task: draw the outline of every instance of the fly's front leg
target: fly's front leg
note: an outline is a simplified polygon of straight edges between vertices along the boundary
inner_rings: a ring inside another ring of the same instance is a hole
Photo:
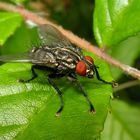
[[[33,80],[38,76],[35,71],[35,69],[41,69],[39,66],[35,65],[34,64],[31,68],[32,76],[31,78],[27,80],[19,79],[18,81],[20,82],[27,83]]]
[[[82,93],[86,99],[90,106],[90,112],[96,112],[94,107],[87,94],[84,90],[84,89],[81,84],[76,77],[76,75],[72,73],[71,73],[68,78],[70,78],[70,80],[75,82],[76,84],[80,89]]]
[[[104,80],[101,78],[97,69],[99,67],[94,66],[94,71],[95,69],[96,76],[98,80],[104,82],[102,83],[110,84],[114,87],[116,87],[118,84],[117,83],[113,81],[114,82],[109,82]]]
[[[60,74],[61,75],[57,74],[51,74],[49,75],[48,76],[48,80],[49,82],[57,92],[60,98],[60,106],[57,112],[56,111],[56,116],[59,116],[62,111],[64,107],[64,101],[63,103],[62,93],[53,81],[52,79],[54,78],[58,78],[64,76]]]

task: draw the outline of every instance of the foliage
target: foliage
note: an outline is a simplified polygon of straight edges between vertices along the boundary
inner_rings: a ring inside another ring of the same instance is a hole
[[[139,1],[138,0],[128,1],[118,1],[120,0],[112,1],[104,0],[100,0],[95,2],[94,23],[94,32],[98,43],[101,47],[106,46],[109,48],[108,53],[123,63],[135,66],[136,60],[139,61],[140,47],[140,43],[139,34],[140,28],[139,24],[140,22],[139,13],[140,9],[138,5]],[[135,103],[135,102],[140,100],[139,92],[140,86],[138,86],[127,90],[115,93],[115,96],[120,97],[124,101],[112,101],[111,107],[112,113],[108,117],[103,134],[101,138],[103,140],[108,139],[112,140],[117,139],[126,140],[133,140],[140,139],[140,136],[138,132],[140,129],[137,124],[139,123],[139,108],[138,110],[139,105]],[[127,82],[130,78],[122,76],[122,72],[116,68],[112,67],[111,69],[114,79],[118,79],[119,83],[123,82]],[[137,63],[137,67],[139,67],[139,63]],[[130,103],[128,106],[126,102]]]
[[[135,102],[140,100],[139,92],[140,86],[135,87],[128,90],[124,89],[123,91],[114,93],[122,99],[120,102],[118,99],[111,101],[111,109],[110,106],[110,96],[112,96],[112,89],[110,85],[106,85],[98,81],[96,77],[93,79],[78,77],[88,94],[96,109],[96,114],[91,114],[88,112],[89,106],[77,87],[71,83],[65,78],[60,79],[55,81],[64,94],[65,107],[60,117],[56,117],[55,114],[59,106],[59,99],[54,89],[47,83],[47,73],[44,71],[37,71],[39,77],[34,81],[25,84],[16,82],[19,78],[28,79],[31,75],[30,69],[32,64],[14,64],[7,63],[5,64],[1,64],[0,71],[0,135],[0,139],[5,139],[9,140],[16,139],[22,140],[27,139],[34,139],[38,140],[51,139],[102,139],[102,140],[109,139],[135,140],[140,139],[139,131],[140,129],[138,125],[139,121],[139,104]],[[139,59],[140,47],[139,31],[140,27],[139,25],[140,21],[139,13],[140,9],[138,0],[126,1],[128,0],[109,0],[99,0],[94,3],[90,0],[86,1],[81,1],[77,0],[73,1],[67,0],[61,1],[59,0],[55,1],[51,0],[47,1],[42,0],[38,1],[20,0],[6,0],[7,2],[11,2],[14,4],[24,4],[25,7],[35,11],[37,6],[40,11],[44,11],[48,13],[50,18],[59,24],[71,30],[77,34],[97,44],[101,47],[107,47],[107,52],[115,58],[126,64],[140,67]],[[22,54],[29,51],[34,46],[38,45],[38,35],[36,29],[26,25],[20,15],[16,13],[0,11],[0,43],[1,47],[0,52],[1,55],[8,54]],[[94,55],[87,52],[84,53],[90,55],[95,59],[95,63],[99,68],[99,72],[102,78],[108,81],[113,79],[110,73],[110,69],[115,80],[121,84],[121,82],[127,82],[131,78],[123,75],[121,71],[113,67],[109,68],[107,64]],[[95,38],[92,37],[92,13],[93,15],[93,30]],[[109,109],[112,113],[106,118]],[[133,94],[136,98],[131,98]],[[95,5],[94,11],[93,13],[93,8]],[[104,128],[105,119],[106,121]]]
[[[139,32],[140,28],[139,29],[140,20],[139,16],[140,12],[140,6],[139,8],[140,1],[136,0],[128,1],[124,0],[118,1],[120,0],[113,1],[103,0],[99,0],[94,4],[96,5],[95,9],[94,18],[94,26],[96,38],[99,44],[103,46],[109,46],[118,44],[121,41],[129,37],[130,36],[132,36]]]
[[[18,26],[20,26],[22,20],[21,16],[17,15],[19,14],[11,13],[7,14],[3,12],[1,12],[0,15],[1,19],[0,17],[0,45],[3,45],[9,36],[11,36],[14,32]],[[6,28],[8,27],[10,26],[10,28]]]

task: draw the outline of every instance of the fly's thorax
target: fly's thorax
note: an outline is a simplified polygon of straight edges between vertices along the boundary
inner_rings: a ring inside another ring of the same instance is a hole
[[[65,48],[60,48],[56,50],[55,49],[56,60],[59,64],[58,69],[75,69],[76,65],[80,58],[80,56],[72,50]]]

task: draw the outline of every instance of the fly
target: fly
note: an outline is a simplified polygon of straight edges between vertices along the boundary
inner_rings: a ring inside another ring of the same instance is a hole
[[[71,44],[69,40],[62,35],[57,29],[52,26],[46,24],[38,27],[38,31],[40,38],[42,41],[42,46],[41,44],[39,48],[34,48],[24,57],[26,58],[20,58],[20,56],[12,57],[14,56],[2,56],[0,57],[0,61],[5,62],[28,62],[33,64],[31,68],[32,76],[30,79],[26,80],[20,79],[19,81],[24,83],[29,82],[33,80],[38,76],[36,72],[35,73],[35,69],[45,70],[51,72],[47,75],[48,81],[56,91],[58,94],[60,98],[60,106],[57,112],[56,113],[57,116],[61,113],[64,107],[64,105],[62,93],[60,89],[58,88],[53,79],[58,78],[65,76],[72,81],[76,83],[76,84],[80,89],[82,94],[83,94],[87,101],[90,107],[90,112],[95,112],[95,109],[87,94],[84,90],[80,82],[78,81],[77,76],[78,75],[90,78],[94,78],[93,77],[95,73],[98,80],[103,82],[104,83],[113,85],[113,82],[109,82],[102,79],[101,78],[99,74],[97,69],[98,67],[94,64],[94,60],[89,56],[84,56],[82,53],[81,49]]]

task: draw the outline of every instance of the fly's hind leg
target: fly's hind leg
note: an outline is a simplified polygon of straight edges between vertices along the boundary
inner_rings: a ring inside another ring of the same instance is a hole
[[[31,68],[32,76],[31,78],[26,80],[22,79],[19,79],[18,81],[23,83],[27,83],[33,80],[38,76],[35,71],[35,69],[41,69],[39,66],[35,65],[34,64]]]

